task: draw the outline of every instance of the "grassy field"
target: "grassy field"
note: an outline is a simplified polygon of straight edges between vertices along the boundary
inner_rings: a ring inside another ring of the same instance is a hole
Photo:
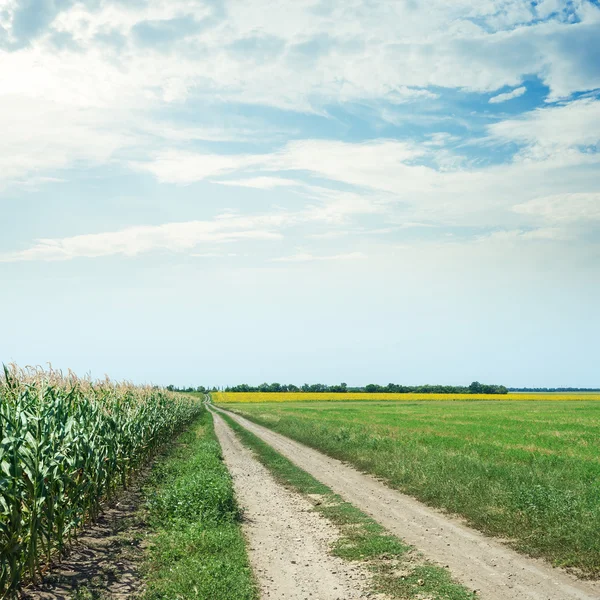
[[[574,568],[583,575],[598,578],[600,573],[600,403],[593,401],[548,401],[440,402],[431,400],[426,402],[362,402],[252,403],[223,405],[261,424],[384,478],[392,486],[435,506],[465,517],[470,524],[486,533],[504,538],[521,551],[548,559],[555,564]]]
[[[162,600],[179,599],[212,600],[226,598],[230,600],[257,600],[258,593],[248,561],[244,539],[240,526],[240,514],[234,495],[230,476],[221,457],[221,450],[214,434],[211,415],[204,409],[195,424],[179,438],[166,459],[159,462],[153,471],[152,480],[146,491],[148,502],[148,520],[152,533],[153,542],[148,551],[145,572],[146,589],[143,600]]]
[[[501,395],[497,394],[458,394],[410,393],[363,393],[355,392],[351,393],[273,392],[213,392],[212,396],[215,403],[263,403],[267,402],[346,401],[484,401],[564,401],[600,400],[600,393],[594,392],[562,393],[551,392],[547,393],[522,393],[518,392]]]

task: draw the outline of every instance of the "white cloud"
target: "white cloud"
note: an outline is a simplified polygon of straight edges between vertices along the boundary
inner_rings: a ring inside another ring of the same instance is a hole
[[[521,84],[525,75],[536,74],[550,86],[552,99],[595,86],[599,76],[593,58],[600,11],[584,0],[572,5],[578,22],[571,24],[564,11],[542,24],[537,19],[553,14],[554,0],[534,7],[516,0],[415,3],[372,3],[368,8],[362,0],[336,0],[316,6],[312,0],[269,5],[269,19],[265,21],[265,0],[231,0],[223,18],[206,4],[187,1],[127,3],[107,1],[91,8],[80,2],[59,14],[50,29],[12,53],[0,51],[0,131],[0,185],[17,181],[29,186],[67,176],[61,170],[114,163],[154,175],[159,182],[184,185],[203,180],[257,190],[278,190],[278,197],[300,196],[305,206],[292,214],[299,224],[325,223],[347,231],[353,220],[378,220],[378,224],[426,223],[432,226],[504,227],[517,231],[563,226],[548,222],[550,209],[566,223],[570,211],[593,213],[594,195],[599,192],[600,101],[591,97],[547,106],[488,126],[485,144],[508,145],[504,164],[485,165],[462,155],[456,136],[429,129],[426,141],[379,139],[356,143],[322,139],[302,139],[292,126],[214,119],[226,103],[257,104],[324,113],[330,103],[343,108],[345,102],[404,114],[396,105],[408,102],[429,104],[443,100],[430,87],[487,92]],[[280,236],[279,225],[238,224],[223,231],[221,218],[211,222],[195,222],[47,240],[3,259],[27,260],[142,253],[153,249],[190,250],[200,243]],[[139,30],[155,31],[184,16],[199,30],[143,46]],[[71,36],[78,49],[56,48],[52,36],[57,32]],[[526,92],[523,86],[491,98],[492,105]],[[182,118],[192,106],[196,115],[212,111],[207,120]],[[2,16],[1,27],[10,27],[14,7]],[[511,162],[512,143],[522,148]],[[433,110],[426,115],[441,118]]]
[[[203,154],[174,150],[168,150],[158,154],[154,159],[148,162],[141,162],[131,163],[134,168],[152,173],[160,181],[166,183],[188,184],[249,167],[260,163],[260,156],[244,155],[246,156],[234,155]]]
[[[488,143],[517,143],[523,148],[512,162],[475,168],[458,153],[438,144],[447,140],[446,136],[433,137],[421,145],[408,141],[383,140],[355,143],[326,140],[306,140],[290,142],[278,151],[264,154],[226,156],[197,154],[174,155],[172,161],[160,159],[145,166],[163,181],[192,182],[217,173],[238,176],[227,181],[248,183],[262,189],[271,189],[281,184],[290,187],[295,181],[298,193],[303,195],[308,203],[304,210],[304,219],[340,224],[360,215],[385,215],[389,220],[393,211],[397,223],[426,223],[434,226],[447,225],[491,226],[502,224],[513,225],[519,213],[511,209],[513,205],[531,200],[533,191],[539,196],[557,193],[587,193],[599,191],[597,170],[600,164],[600,153],[587,150],[600,140],[600,101],[584,99],[562,105],[537,109],[517,118],[498,122],[489,127]],[[317,185],[311,183],[314,176],[329,183]],[[283,179],[276,173],[286,173]]]
[[[434,85],[487,92],[518,83],[522,76],[536,73],[548,79],[563,96],[566,90],[592,89],[597,74],[589,69],[585,56],[568,51],[569,44],[583,38],[590,41],[600,11],[585,1],[578,4],[578,23],[569,23],[567,17],[539,24],[540,11],[518,0],[463,1],[450,3],[438,1],[424,5],[399,2],[366,4],[361,0],[332,0],[326,9],[316,10],[314,2],[282,2],[276,7],[264,0],[229,1],[226,14],[219,15],[217,5],[176,0],[166,4],[157,0],[144,3],[106,2],[96,8],[77,3],[57,16],[52,30],[71,36],[78,49],[57,51],[51,44],[51,32],[11,56],[12,78],[20,83],[13,89],[82,104],[134,106],[185,100],[192,93],[218,94],[223,99],[310,110],[324,103],[387,98],[391,103],[438,97],[428,87]],[[174,20],[197,24],[197,30],[182,27],[167,42],[140,47],[136,31],[143,27],[160,32]],[[111,35],[120,41],[117,47],[105,41]],[[119,62],[113,59],[118,46]]]
[[[519,117],[498,122],[489,126],[490,135],[498,141],[515,142],[538,148],[554,149],[558,150],[583,146],[594,146],[600,142],[600,100],[593,98],[585,98],[562,105],[538,108]]]
[[[328,231],[321,233],[315,233],[307,235],[309,238],[318,239],[335,239],[345,237],[349,235],[354,232],[348,230],[335,229],[335,230]]]
[[[125,115],[118,111],[103,114],[77,107],[68,107],[52,102],[0,94],[0,179],[0,188],[12,181],[27,177],[26,183],[32,179],[57,179],[46,174],[69,167],[76,163],[87,165],[104,164],[112,159],[116,152],[134,143],[134,138],[128,132]]]
[[[305,186],[305,195],[314,202],[307,205],[300,213],[307,222],[320,222],[340,225],[355,217],[381,214],[385,212],[390,199],[384,195],[374,194],[367,191],[357,192],[344,191],[322,187],[312,186]]]
[[[301,252],[296,254],[272,259],[273,262],[283,262],[298,263],[303,262],[326,261],[335,261],[358,260],[366,258],[365,254],[359,252],[331,255],[316,255],[309,253]]]
[[[127,228],[119,231],[73,236],[60,239],[41,239],[33,246],[22,251],[0,255],[0,262],[67,260],[80,257],[92,258],[115,255],[134,256],[156,250],[163,250],[178,252],[192,249],[201,244],[214,244],[247,240],[273,240],[282,238],[279,228],[286,222],[286,215],[267,215],[266,216],[250,217],[227,216],[211,221],[196,221],[164,224],[157,226],[139,226]]]
[[[267,169],[308,171],[333,180],[343,181],[357,185],[371,185],[374,178],[379,180],[379,189],[386,189],[387,185],[394,186],[390,180],[390,173],[394,172],[393,179],[396,183],[402,176],[408,162],[422,156],[425,152],[412,143],[393,140],[379,140],[356,144],[326,140],[306,140],[289,143],[282,151],[268,158]]]
[[[303,140],[288,143],[279,151],[267,154],[241,155],[206,154],[181,151],[169,151],[161,153],[152,161],[135,163],[135,167],[152,173],[162,182],[185,184],[239,171],[263,171],[270,172],[289,171],[306,172],[335,181],[341,181],[359,186],[373,186],[381,190],[397,191],[400,181],[406,191],[414,187],[413,180],[418,177],[418,190],[426,186],[431,169],[420,166],[409,166],[409,162],[423,155],[424,151],[412,143],[389,140],[379,140],[357,144],[328,140]],[[267,188],[293,181],[288,178],[273,177],[269,175],[249,178],[253,186]]]
[[[508,243],[537,242],[535,241],[548,242],[568,241],[574,236],[564,229],[557,227],[544,227],[528,230],[524,229],[499,231],[484,235],[477,238],[476,243],[480,244],[492,242]]]
[[[427,135],[428,140],[422,143],[424,146],[439,147],[443,147],[450,143],[455,142],[460,140],[459,136],[452,135],[446,132],[438,132]]]
[[[238,187],[246,187],[260,189],[272,189],[280,187],[295,187],[300,184],[295,180],[278,177],[274,177],[260,176],[262,177],[257,177],[229,180],[212,180],[216,183],[229,186]]]
[[[222,258],[237,257],[239,253],[224,253],[210,252],[205,253],[194,253],[190,254],[191,257],[200,258]]]
[[[546,221],[561,224],[570,224],[574,223],[585,224],[600,221],[600,191],[593,193],[570,193],[547,196],[531,200],[513,207],[514,211],[520,214],[535,217],[539,217]]]
[[[516,88],[510,92],[499,94],[489,99],[489,103],[493,104],[498,103],[502,103],[521,96],[525,94],[527,89],[524,85],[520,87]]]
[[[323,113],[326,106],[348,103],[386,104],[436,102],[439,94],[429,87],[488,92],[520,83],[525,75],[536,74],[551,87],[553,98],[600,87],[600,71],[594,58],[599,39],[600,9],[585,0],[561,8],[547,23],[538,20],[553,14],[555,0],[533,6],[517,0],[406,2],[365,4],[364,0],[336,0],[316,5],[313,0],[279,3],[276,7],[264,0],[232,0],[223,11],[218,3],[200,3],[182,0],[127,3],[109,0],[91,5],[77,2],[57,12],[46,28],[19,46],[13,26],[18,3],[9,3],[1,17],[12,52],[0,50],[0,110],[3,133],[12,118],[21,127],[11,127],[5,145],[19,150],[1,162],[4,181],[74,165],[80,160],[102,165],[124,150],[144,155],[151,135],[153,148],[160,147],[161,138],[184,143],[191,139],[224,140],[249,140],[253,135],[250,129],[190,126],[187,133],[167,125],[161,135],[161,122],[152,111],[177,108],[191,100],[195,106],[217,110],[223,102],[257,104]],[[180,173],[162,181],[190,182],[189,176],[180,174],[191,169],[213,176],[228,172],[228,164],[220,158],[218,164],[182,165]],[[156,36],[155,43],[141,44],[140,31]],[[71,42],[56,48],[55,35],[63,35]],[[173,165],[156,164],[157,173],[176,170]],[[159,160],[169,162],[168,153]]]

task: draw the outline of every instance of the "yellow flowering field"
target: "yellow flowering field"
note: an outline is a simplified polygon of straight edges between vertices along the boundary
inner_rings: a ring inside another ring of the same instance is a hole
[[[213,392],[212,396],[215,403],[254,403],[277,402],[328,401],[408,401],[422,400],[437,401],[485,400],[508,401],[512,400],[521,401],[565,401],[600,400],[600,393],[511,393],[503,395],[471,394],[400,393],[364,393],[360,392],[346,393],[277,392]]]

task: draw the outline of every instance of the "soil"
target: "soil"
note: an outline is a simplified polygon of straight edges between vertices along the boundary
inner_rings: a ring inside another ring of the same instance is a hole
[[[117,600],[134,598],[142,591],[142,581],[138,573],[138,566],[142,557],[145,535],[145,529],[139,510],[142,500],[140,484],[149,472],[149,468],[138,477],[138,483],[120,493],[117,500],[103,511],[95,523],[84,530],[62,562],[53,565],[50,572],[40,584],[25,588],[19,597],[24,600],[60,600],[75,599],[82,600],[103,599]]]
[[[244,512],[244,531],[247,539],[250,561],[260,586],[261,600],[352,600],[362,598],[383,598],[368,591],[371,574],[365,566],[353,565],[329,553],[329,547],[338,537],[337,529],[324,518],[314,511],[313,504],[305,497],[289,490],[275,481],[267,470],[239,440],[219,416],[215,414],[215,429],[221,445],[225,461],[232,476],[237,497]]]
[[[543,561],[523,556],[497,540],[492,539],[469,527],[459,520],[425,505],[410,497],[390,488],[370,475],[365,474],[346,464],[232,413],[227,412],[233,419],[266,442],[287,458],[377,521],[389,531],[418,549],[430,560],[448,568],[455,579],[488,600],[598,600],[600,596],[600,582],[579,580],[574,576]],[[267,497],[263,503],[264,511],[275,512]],[[238,480],[244,477],[250,482],[254,477],[238,471]],[[284,563],[289,557],[288,550],[278,560]],[[268,598],[285,598],[288,596],[264,596]]]

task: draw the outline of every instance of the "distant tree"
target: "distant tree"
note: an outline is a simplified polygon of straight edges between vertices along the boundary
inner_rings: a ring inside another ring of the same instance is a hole
[[[369,384],[365,386],[365,391],[368,393],[378,393],[384,391],[384,389],[382,386],[375,384]]]
[[[482,388],[482,384],[477,381],[475,381],[470,384],[469,389],[469,393],[475,394],[479,394],[483,393]]]

